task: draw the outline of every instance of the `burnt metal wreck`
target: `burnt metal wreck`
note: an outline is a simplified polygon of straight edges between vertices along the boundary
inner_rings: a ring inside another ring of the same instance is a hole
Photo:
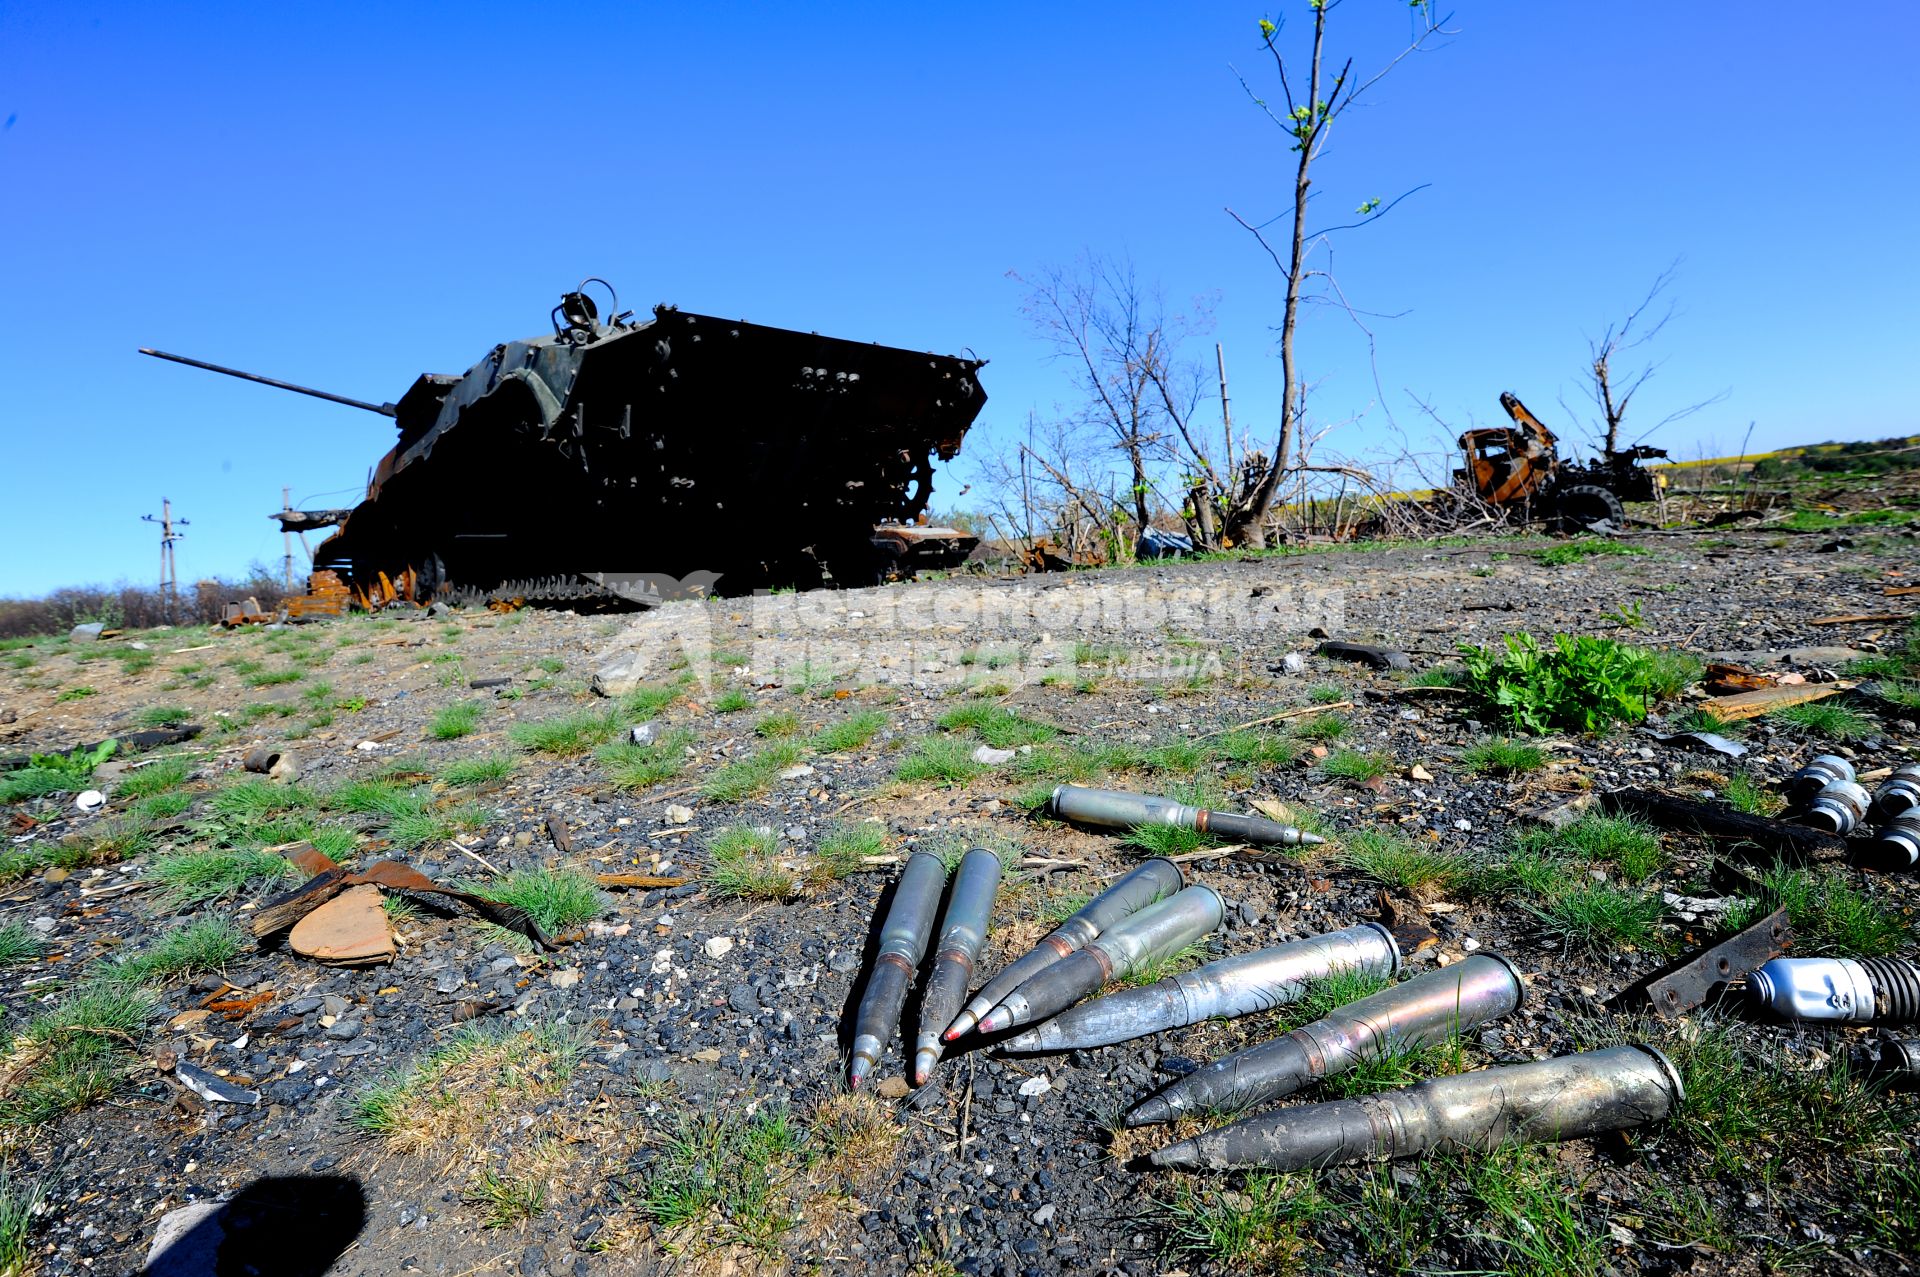
[[[862,585],[964,561],[977,539],[956,530],[925,527],[934,458],[950,460],[984,404],[979,359],[922,353],[657,307],[646,320],[612,306],[605,318],[588,292],[589,279],[552,309],[552,334],[499,344],[463,375],[422,374],[396,403],[370,403],[147,348],[141,352],[393,417],[399,440],[371,472],[365,499],[351,509],[275,513],[287,531],[336,528],[314,554],[316,574],[331,570],[359,601],[625,598],[643,602],[714,588],[732,594],[764,586]]]

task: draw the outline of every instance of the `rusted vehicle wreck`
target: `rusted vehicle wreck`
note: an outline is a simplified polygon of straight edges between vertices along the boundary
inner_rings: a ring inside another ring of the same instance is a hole
[[[976,538],[924,525],[936,458],[951,460],[986,400],[977,375],[985,360],[921,353],[658,307],[644,320],[613,305],[604,317],[587,291],[588,281],[552,309],[552,334],[499,344],[463,375],[424,374],[394,403],[370,403],[151,349],[148,354],[388,415],[398,423],[398,443],[373,468],[365,499],[351,509],[276,513],[289,530],[336,527],[314,554],[315,569],[335,572],[359,600],[655,598],[710,588],[732,594],[764,586],[859,585],[965,560]]]

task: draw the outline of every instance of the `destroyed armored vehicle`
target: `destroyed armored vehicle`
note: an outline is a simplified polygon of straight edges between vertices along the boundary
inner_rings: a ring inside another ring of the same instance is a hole
[[[1489,505],[1507,509],[1524,521],[1539,519],[1565,530],[1623,530],[1626,526],[1625,501],[1657,501],[1666,477],[1644,468],[1640,462],[1668,456],[1664,449],[1642,446],[1611,452],[1581,465],[1560,458],[1555,435],[1510,392],[1503,392],[1499,401],[1514,425],[1468,430],[1459,439],[1465,466],[1453,472],[1454,481]]]
[[[977,541],[959,530],[925,527],[934,458],[951,460],[986,399],[976,375],[984,360],[907,351],[658,307],[647,320],[613,306],[605,318],[586,292],[590,279],[551,311],[552,334],[501,344],[463,375],[423,374],[395,404],[373,404],[146,348],[141,352],[388,415],[398,423],[398,443],[372,470],[365,499],[351,509],[276,513],[288,531],[336,526],[314,554],[315,569],[333,571],[360,601],[627,598],[645,602],[682,593],[740,593],[767,586],[861,585],[963,561]]]

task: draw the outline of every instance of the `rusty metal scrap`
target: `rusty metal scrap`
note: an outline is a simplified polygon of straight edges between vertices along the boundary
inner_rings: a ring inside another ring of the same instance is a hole
[[[1628,987],[1609,1002],[1611,1010],[1634,1009],[1643,1006],[1662,1018],[1677,1018],[1704,1004],[1713,988],[1750,973],[1770,959],[1782,955],[1793,942],[1785,908],[1760,919],[1728,939],[1681,960]]]

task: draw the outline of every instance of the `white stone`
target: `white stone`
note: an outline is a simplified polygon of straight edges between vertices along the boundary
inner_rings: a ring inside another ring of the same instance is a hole
[[[1052,1084],[1049,1078],[1043,1075],[1027,1079],[1018,1087],[1018,1093],[1023,1096],[1030,1097],[1044,1094],[1052,1090]]]
[[[717,961],[725,957],[733,948],[735,943],[732,938],[725,936],[713,936],[706,940],[703,947],[708,958]]]
[[[681,825],[690,823],[694,814],[691,808],[678,804],[669,804],[665,809],[665,817],[670,824]]]
[[[554,987],[563,989],[572,987],[580,982],[583,977],[583,972],[578,968],[563,968],[550,973],[550,982]]]
[[[789,781],[799,779],[814,774],[815,768],[809,764],[801,763],[783,769],[778,773],[779,779]]]

